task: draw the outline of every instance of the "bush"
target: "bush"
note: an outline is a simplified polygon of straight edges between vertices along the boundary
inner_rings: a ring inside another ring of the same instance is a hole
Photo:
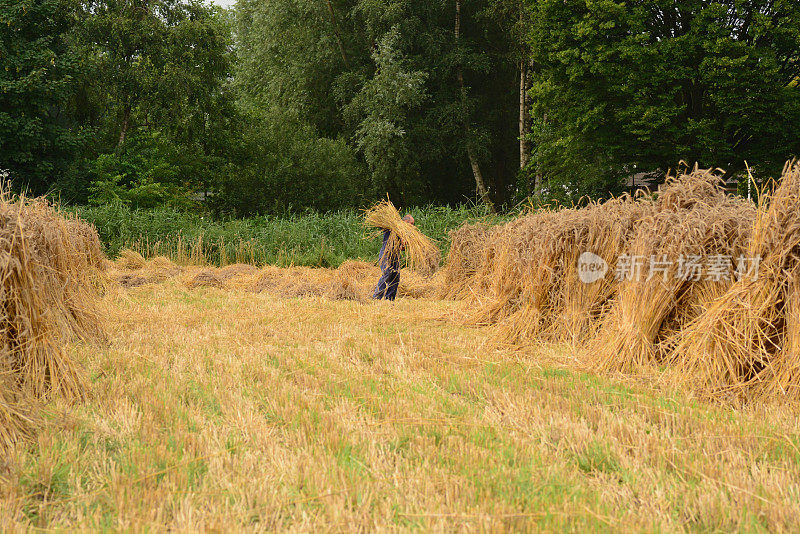
[[[319,136],[311,126],[297,118],[291,111],[273,110],[269,112],[243,112],[237,135],[233,136],[226,156],[230,162],[220,176],[216,177],[216,192],[210,203],[217,213],[224,213],[240,217],[261,214],[284,214],[308,208],[326,212],[357,206],[363,202],[364,183],[366,179],[365,170],[343,138],[333,139]]]

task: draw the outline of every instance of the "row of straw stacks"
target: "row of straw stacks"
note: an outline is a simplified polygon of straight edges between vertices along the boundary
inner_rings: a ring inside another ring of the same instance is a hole
[[[782,395],[800,401],[800,169],[800,164],[790,163],[785,168],[774,192],[763,195],[760,205],[724,193],[719,171],[699,170],[669,178],[656,194],[622,197],[580,208],[534,211],[496,228],[470,225],[452,234],[451,251],[441,279],[448,281],[441,290],[442,297],[474,300],[474,322],[495,325],[499,338],[510,343],[554,342],[571,344],[591,368],[603,371],[655,370],[662,378],[689,385],[702,396],[741,401],[759,396]],[[691,257],[701,265],[708,265],[717,257],[731,262],[729,275],[696,280],[681,274],[678,259]],[[666,259],[657,275],[617,277],[618,259],[623,258]],[[594,283],[583,283],[578,276],[578,257],[587,250],[607,261],[608,274]],[[734,276],[738,259],[760,258],[757,276]]]
[[[64,348],[67,341],[96,339],[103,336],[98,315],[99,273],[105,259],[96,230],[81,220],[65,218],[43,199],[12,198],[7,192],[0,192],[0,299],[2,306],[0,323],[0,448],[8,446],[22,435],[29,433],[36,419],[35,406],[38,401],[57,393],[72,399],[81,399],[83,395],[81,375],[75,362],[69,358]]]

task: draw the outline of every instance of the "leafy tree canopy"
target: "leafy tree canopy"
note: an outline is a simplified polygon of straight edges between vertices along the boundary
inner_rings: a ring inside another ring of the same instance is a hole
[[[82,71],[82,59],[69,44],[69,34],[77,21],[77,5],[69,0],[0,0],[0,167],[11,171],[19,186],[29,188],[36,194],[46,192],[53,176],[67,171],[76,155],[82,140],[82,131],[65,111],[74,92],[76,81]]]
[[[621,178],[637,172],[663,173],[681,161],[725,168],[731,173],[744,167],[744,159],[762,165],[765,173],[774,172],[790,157],[800,153],[800,94],[796,82],[800,69],[800,4],[792,0],[649,0],[634,3],[610,0],[537,0],[530,3],[533,15],[528,37],[535,71],[531,94],[533,99],[535,164],[554,182],[571,184],[575,192],[601,194],[618,188]]]

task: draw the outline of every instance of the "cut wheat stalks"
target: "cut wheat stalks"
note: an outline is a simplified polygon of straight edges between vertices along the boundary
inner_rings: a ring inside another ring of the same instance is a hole
[[[104,336],[98,304],[98,281],[104,261],[99,239],[93,227],[79,220],[63,218],[46,200],[20,198],[13,200],[6,191],[0,191],[0,295],[4,312],[0,318],[0,334],[3,340],[0,358],[0,441],[7,445],[22,434],[35,418],[30,409],[36,400],[58,394],[74,399],[83,398],[82,378],[78,367],[65,352],[64,344],[73,339],[88,341]]]
[[[754,223],[747,256],[760,259],[757,277],[749,276],[736,281],[724,295],[716,301],[700,316],[680,332],[670,361],[674,381],[690,382],[693,388],[708,396],[726,396],[740,400],[755,396],[781,394],[796,400],[800,399],[797,353],[796,287],[800,271],[800,213],[796,210],[800,202],[800,166],[790,162],[784,170],[779,187],[771,194],[765,196]]]
[[[679,259],[694,256],[702,262],[712,257],[735,258],[743,252],[755,211],[745,200],[729,198],[721,187],[720,175],[714,172],[696,170],[690,174],[669,178],[660,191],[651,214],[640,221],[626,253],[633,263],[641,260],[641,273],[631,271],[632,279],[620,281],[614,305],[589,346],[587,357],[591,366],[604,370],[632,370],[638,367],[659,363],[663,358],[661,351],[662,343],[674,322],[685,322],[684,310],[691,308],[685,297],[693,295],[693,284],[704,283],[681,275]],[[716,282],[723,290],[730,286],[730,273]]]
[[[460,300],[469,298],[473,293],[472,285],[476,282],[476,278],[482,265],[487,247],[491,241],[495,229],[483,223],[465,224],[457,229],[450,232],[450,247],[445,265],[442,271],[442,280],[437,296],[442,299]]]
[[[385,260],[390,261],[399,260],[403,251],[405,251],[407,267],[425,276],[430,276],[438,269],[441,257],[440,250],[432,240],[423,234],[413,225],[403,220],[398,211],[390,201],[386,200],[380,202],[365,212],[365,225],[375,228],[381,231],[387,230],[392,232],[385,251]]]

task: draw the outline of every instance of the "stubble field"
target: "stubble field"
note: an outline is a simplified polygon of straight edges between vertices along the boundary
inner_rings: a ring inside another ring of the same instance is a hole
[[[567,347],[545,346],[514,350],[494,343],[489,329],[461,324],[465,303],[407,298],[394,303],[334,301],[320,297],[294,298],[210,288],[190,290],[173,279],[163,283],[115,291],[106,297],[108,346],[74,344],[69,348],[87,375],[88,399],[84,404],[50,403],[34,442],[17,448],[0,464],[0,528],[229,530],[376,531],[416,528],[424,530],[791,531],[800,526],[800,431],[795,410],[774,405],[741,409],[696,402],[683,393],[648,388],[643,380],[604,378],[583,372]]]

